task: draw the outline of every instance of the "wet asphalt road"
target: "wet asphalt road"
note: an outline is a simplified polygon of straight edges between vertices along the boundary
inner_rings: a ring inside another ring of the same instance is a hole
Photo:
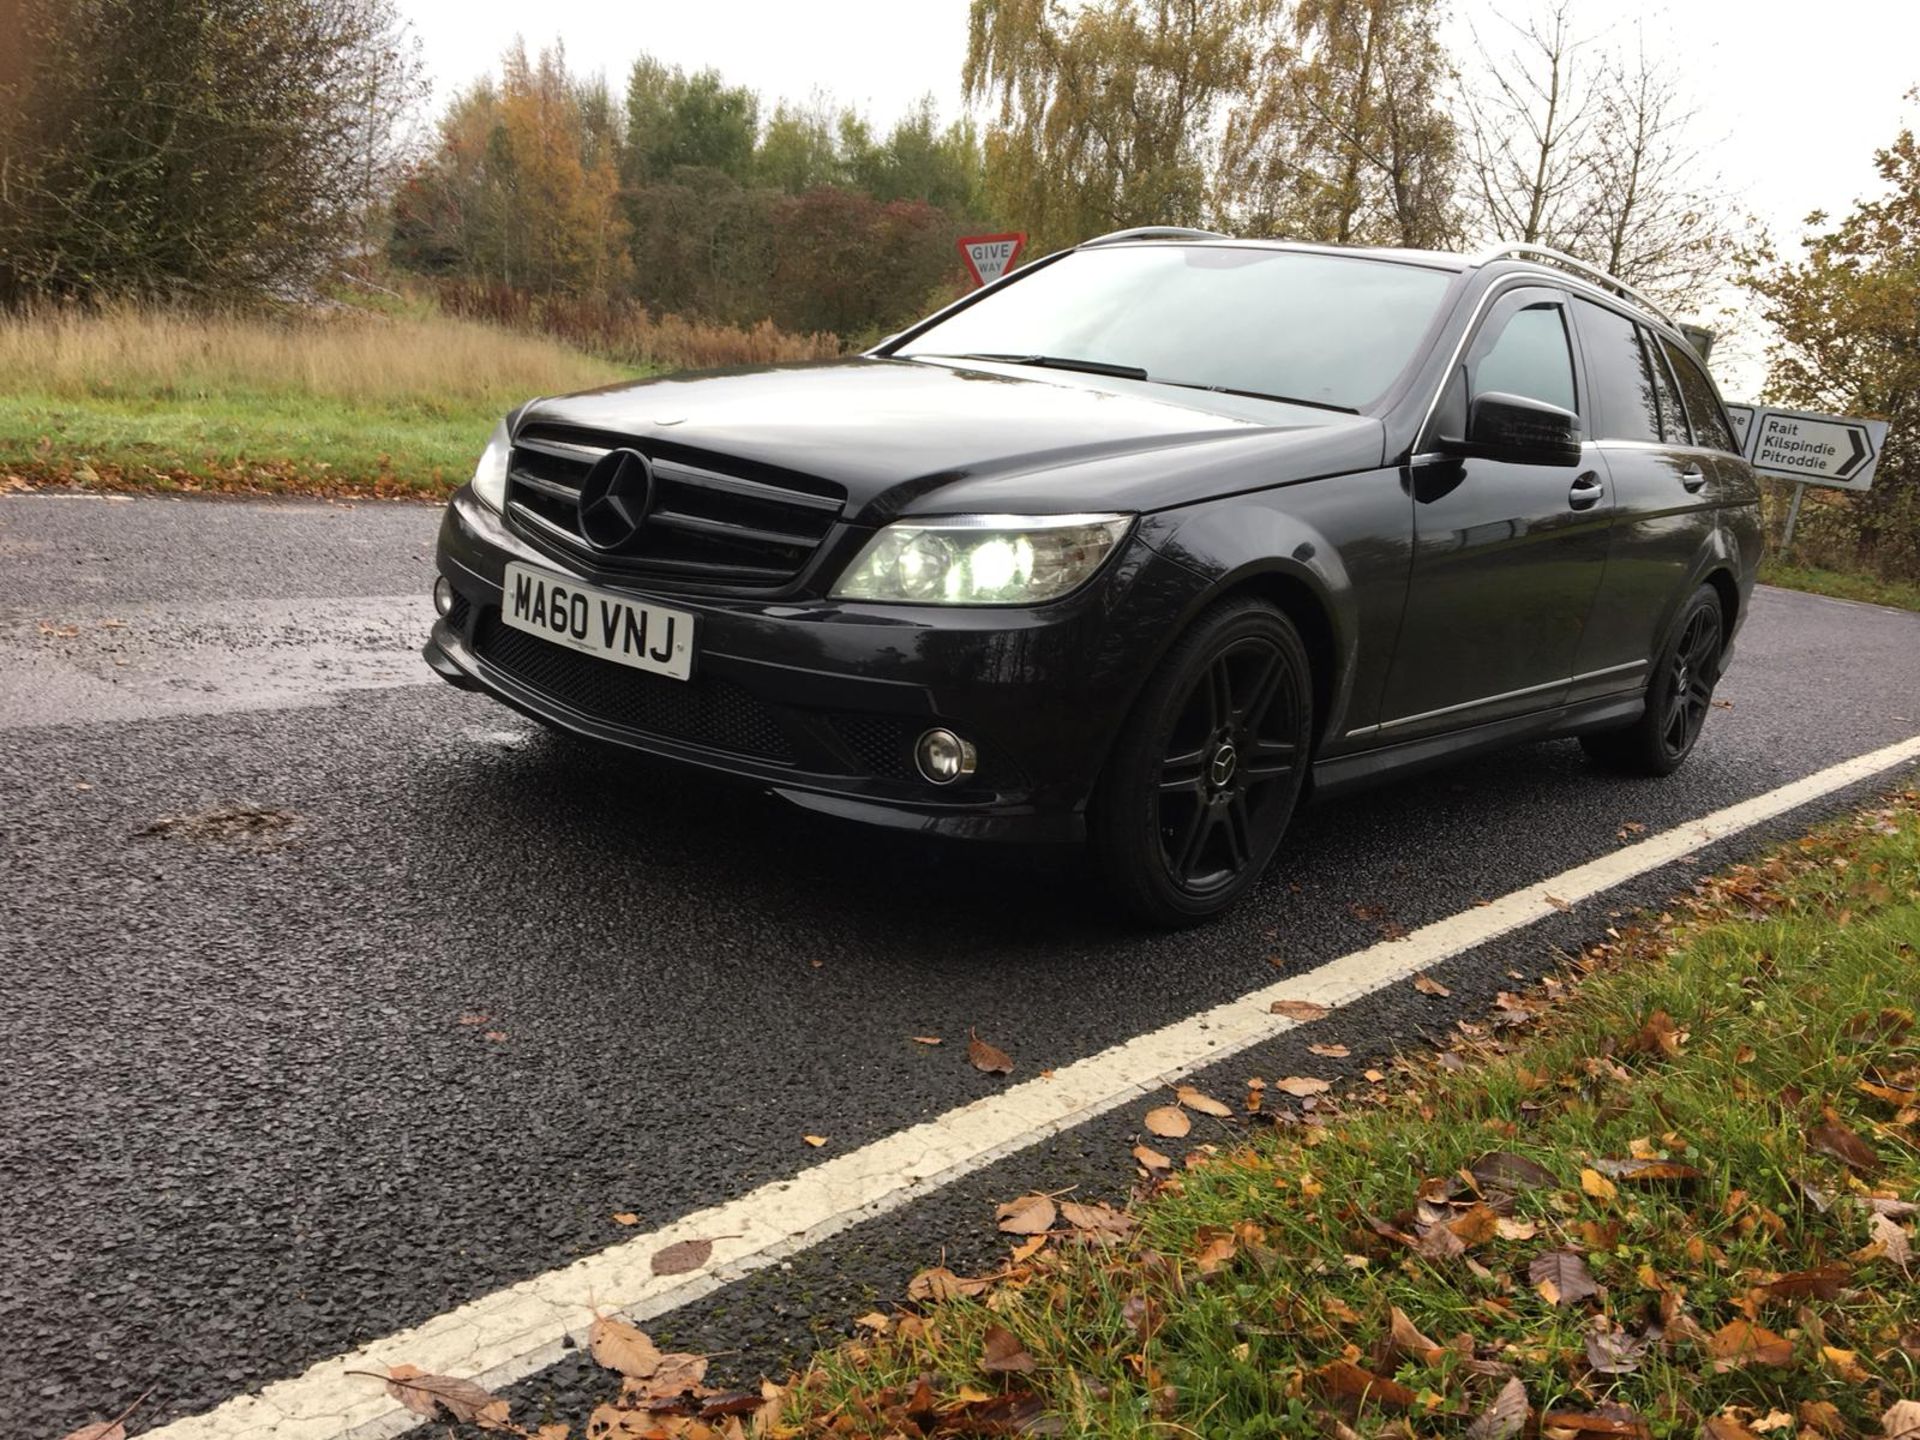
[[[1920,616],[1763,591],[1699,752],[1673,780],[1637,783],[1598,775],[1571,742],[1538,745],[1310,812],[1254,900],[1216,927],[1172,937],[1134,932],[1101,916],[1072,859],[957,850],[846,828],[761,797],[556,741],[504,709],[428,681],[414,659],[437,513],[424,509],[21,496],[0,500],[0,1406],[21,1434],[54,1436],[153,1383],[147,1423],[183,1415],[623,1238],[616,1211],[651,1227],[973,1099],[1001,1084],[966,1067],[963,1036],[975,1026],[1031,1076],[1379,939],[1384,924],[1414,927],[1613,849],[1629,821],[1655,831],[1920,731]],[[938,1255],[974,1262],[995,1248],[987,1202],[1037,1185],[1121,1194],[1137,1107],[1128,1107],[658,1323],[678,1343],[731,1351],[734,1374],[782,1365]],[[1604,926],[1607,912],[1673,891],[1687,872],[1673,866],[1624,893],[1453,962],[1454,1003],[1436,1003],[1397,986],[1313,1030],[1354,1046],[1353,1066],[1430,1033]],[[246,804],[291,817],[259,834],[144,833],[160,818]],[[1222,1092],[1248,1074],[1336,1073],[1291,1038],[1225,1063]],[[518,1388],[565,1411],[600,1381],[566,1364]]]

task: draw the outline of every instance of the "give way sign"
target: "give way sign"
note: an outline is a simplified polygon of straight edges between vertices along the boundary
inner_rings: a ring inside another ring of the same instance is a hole
[[[1021,232],[960,238],[956,242],[976,285],[985,285],[999,279],[1013,266],[1026,242],[1027,236]]]

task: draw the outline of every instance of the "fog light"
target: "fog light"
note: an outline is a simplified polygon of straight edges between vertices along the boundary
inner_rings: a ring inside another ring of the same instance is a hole
[[[432,592],[434,605],[438,614],[444,618],[452,608],[454,596],[450,584],[444,574],[435,577]]]
[[[916,743],[915,752],[916,763],[923,777],[935,784],[950,784],[973,774],[976,768],[977,758],[974,746],[948,730],[936,728],[925,732]]]

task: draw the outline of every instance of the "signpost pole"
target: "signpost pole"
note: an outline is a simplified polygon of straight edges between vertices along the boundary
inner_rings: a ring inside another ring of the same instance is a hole
[[[1790,552],[1797,521],[1806,487],[1804,483],[1796,482],[1786,521],[1781,550],[1783,558]]]

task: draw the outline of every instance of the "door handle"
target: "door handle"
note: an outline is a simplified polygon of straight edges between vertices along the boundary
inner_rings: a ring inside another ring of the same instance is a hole
[[[1604,494],[1604,486],[1596,473],[1588,472],[1578,477],[1570,487],[1568,501],[1571,509],[1586,510],[1595,506]]]
[[[1690,493],[1697,493],[1705,486],[1707,477],[1702,469],[1695,465],[1691,465],[1686,469],[1682,471],[1679,478],[1683,487]]]

